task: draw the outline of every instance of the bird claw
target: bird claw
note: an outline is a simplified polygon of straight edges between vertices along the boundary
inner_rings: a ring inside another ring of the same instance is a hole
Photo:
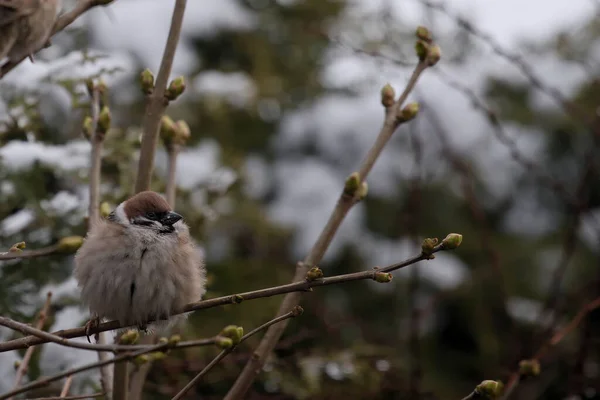
[[[91,343],[90,338],[91,330],[98,327],[100,323],[100,319],[98,316],[94,316],[90,318],[90,319],[85,325],[85,331],[88,342]],[[97,343],[99,338],[99,333],[95,333],[94,337],[96,341]]]

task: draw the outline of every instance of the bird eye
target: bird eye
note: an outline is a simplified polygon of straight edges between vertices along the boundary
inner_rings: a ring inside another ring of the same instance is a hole
[[[155,212],[148,212],[147,214],[146,212],[146,217],[153,220],[156,219],[157,216]]]

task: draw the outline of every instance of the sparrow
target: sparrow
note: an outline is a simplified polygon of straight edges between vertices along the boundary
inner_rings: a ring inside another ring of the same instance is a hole
[[[122,203],[106,218],[94,223],[75,257],[74,276],[81,291],[81,300],[89,309],[92,316],[86,327],[89,341],[89,332],[101,319],[118,320],[122,326],[136,326],[141,330],[146,331],[148,321],[167,320],[189,303],[199,301],[205,292],[206,274],[200,251],[191,238],[188,227],[183,221],[181,215],[173,211],[165,199],[155,192],[146,191],[137,194]]]
[[[33,61],[33,54],[49,43],[49,39],[56,19],[61,0],[0,0],[0,61],[6,57],[12,62],[16,62],[27,56]]]

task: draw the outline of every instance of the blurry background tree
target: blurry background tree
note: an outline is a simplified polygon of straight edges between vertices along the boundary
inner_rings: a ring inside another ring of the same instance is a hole
[[[521,359],[530,357],[585,304],[600,295],[599,233],[598,74],[599,18],[593,2],[573,1],[562,16],[559,5],[538,2],[566,19],[535,33],[526,21],[542,24],[547,13],[533,14],[515,29],[528,37],[519,43],[521,58],[510,58],[516,42],[485,35],[489,25],[450,2],[441,7],[421,1],[217,0],[189,4],[172,76],[185,74],[189,90],[168,109],[169,116],[188,121],[193,135],[179,157],[177,206],[206,252],[211,297],[287,283],[293,276],[295,262],[304,256],[333,206],[344,179],[360,162],[380,125],[379,89],[386,81],[402,88],[414,63],[413,28],[422,22],[431,27],[444,51],[443,66],[427,75],[413,96],[423,106],[417,122],[399,130],[371,174],[369,196],[351,212],[321,266],[327,276],[396,262],[418,252],[420,240],[454,231],[466,237],[460,250],[398,272],[391,286],[360,282],[321,289],[303,296],[304,317],[291,323],[248,398],[310,399],[445,399],[462,398],[483,378],[507,381]],[[113,128],[106,137],[101,198],[114,206],[131,194],[144,109],[137,78],[144,67],[157,71],[173,1],[118,0],[106,10],[94,9],[53,40],[53,46],[39,54],[36,64],[24,63],[0,81],[2,125],[0,143],[0,249],[22,240],[31,248],[47,247],[62,237],[86,232],[88,143],[81,137],[80,125],[88,107],[84,79],[101,76],[110,88]],[[0,314],[30,322],[50,289],[55,292],[53,330],[81,325],[88,313],[78,306],[71,257],[57,256],[0,264]],[[511,395],[516,399],[600,399],[600,310],[592,311],[543,361],[541,377],[524,381]],[[216,355],[215,348],[194,348],[154,363],[145,387],[144,399],[170,398]],[[209,337],[229,323],[252,327],[273,317],[281,300],[280,296],[194,313],[185,336]],[[254,337],[213,370],[194,392],[203,399],[223,398],[259,341]],[[29,379],[94,360],[94,353],[68,352],[48,344],[30,364]],[[0,392],[10,388],[15,353],[0,353]],[[166,154],[160,150],[153,190],[165,190]],[[97,372],[76,380],[77,392],[97,383]],[[515,15],[485,15],[502,27]]]

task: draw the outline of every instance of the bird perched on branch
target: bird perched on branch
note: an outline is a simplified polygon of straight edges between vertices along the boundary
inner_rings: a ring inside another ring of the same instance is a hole
[[[173,211],[165,199],[155,192],[144,191],[121,203],[107,218],[93,224],[82,246],[76,254],[74,275],[80,287],[82,301],[89,307],[92,317],[86,326],[87,334],[102,318],[118,320],[123,326],[136,325],[144,331],[148,321],[168,319],[174,313],[182,310],[184,305],[200,300],[205,291],[205,268],[198,248],[191,239],[187,225],[182,220],[182,216]]]
[[[8,57],[9,61],[16,62],[27,56],[33,61],[33,54],[45,46],[48,42],[54,25],[61,0],[0,0],[0,60]]]

